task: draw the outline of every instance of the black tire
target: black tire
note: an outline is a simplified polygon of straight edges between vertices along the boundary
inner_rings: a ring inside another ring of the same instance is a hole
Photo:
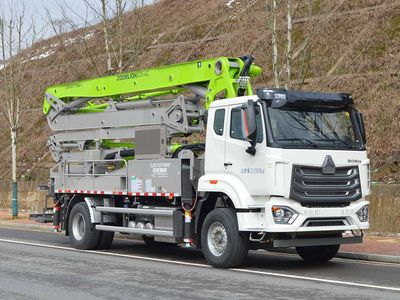
[[[239,232],[237,219],[235,210],[230,208],[217,208],[208,214],[205,219],[202,227],[201,234],[202,246],[204,255],[208,263],[213,266],[219,268],[227,268],[236,267],[243,264],[248,254],[249,246],[249,237],[247,233]],[[213,244],[213,236],[214,240],[223,238],[222,239]]]
[[[146,245],[146,246],[151,247],[177,247],[178,245],[179,244],[166,242],[155,241],[154,236],[142,235],[142,238]]]
[[[157,242],[155,241],[153,236],[143,235],[142,234],[142,238],[144,242],[146,245],[151,247],[157,245]]]
[[[99,243],[101,234],[101,232],[96,230],[90,220],[90,215],[89,210],[85,202],[78,202],[72,209],[69,218],[69,225],[70,242],[74,248],[86,250],[95,249]]]
[[[101,249],[105,250],[110,248],[112,244],[114,236],[114,232],[105,231],[101,231],[100,234],[100,236],[98,244],[96,247],[96,249]]]
[[[322,246],[318,246],[300,247],[296,247],[296,250],[300,257],[302,257],[305,261],[315,263],[319,263],[326,262],[330,260],[334,257],[335,257],[338,252],[340,245],[326,245]]]

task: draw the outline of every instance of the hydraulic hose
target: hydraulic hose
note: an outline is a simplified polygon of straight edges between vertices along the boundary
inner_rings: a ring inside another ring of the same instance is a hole
[[[241,57],[241,60],[244,61],[244,65],[242,71],[241,71],[239,80],[242,80],[246,77],[249,77],[250,68],[253,62],[254,58],[250,55],[246,55],[246,56]],[[239,83],[238,96],[244,96],[246,89],[241,83]],[[247,87],[247,83],[246,81],[246,85]],[[244,78],[242,78],[243,76]]]
[[[131,148],[133,149],[125,149],[123,150],[110,153],[109,153],[103,158],[106,160],[110,160],[115,159],[116,155],[118,154],[122,157],[136,156],[135,155],[135,149]]]

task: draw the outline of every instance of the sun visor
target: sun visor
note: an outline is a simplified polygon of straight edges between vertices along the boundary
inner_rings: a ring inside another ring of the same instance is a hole
[[[257,90],[257,95],[260,99],[271,101],[271,107],[278,109],[286,109],[295,108],[299,109],[304,108],[336,108],[349,107],[353,105],[353,100],[350,94],[342,93],[328,93],[310,92],[296,91],[281,89],[274,89],[262,88]]]

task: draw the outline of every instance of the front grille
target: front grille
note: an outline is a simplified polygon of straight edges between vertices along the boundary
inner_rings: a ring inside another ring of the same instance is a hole
[[[348,221],[344,218],[332,219],[327,218],[323,219],[316,219],[310,218],[306,220],[305,221],[303,224],[304,227],[308,227],[325,226],[336,226],[349,225]]]
[[[320,202],[316,203],[310,203],[304,202],[306,203],[301,203],[300,202],[301,206],[309,208],[321,208],[338,207],[346,207],[350,205],[350,202],[330,202],[324,203]]]
[[[359,171],[357,166],[345,167],[337,167],[334,174],[323,174],[322,168],[318,167],[300,166],[294,165],[292,170],[291,193],[290,195],[291,199],[298,201],[303,205],[308,205],[313,206],[318,204],[323,205],[327,203],[348,203],[357,200],[361,198],[361,189],[359,175]]]

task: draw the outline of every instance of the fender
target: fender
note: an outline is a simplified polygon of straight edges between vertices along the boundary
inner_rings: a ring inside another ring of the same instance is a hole
[[[100,212],[96,211],[95,207],[98,206],[104,206],[104,200],[90,197],[85,197],[84,200],[86,203],[89,209],[90,217],[92,225],[93,224],[100,223]],[[104,215],[103,218],[104,223],[115,223],[116,220],[114,215]]]
[[[208,174],[200,177],[198,185],[198,191],[203,192],[220,192],[226,194],[230,198],[234,205],[235,209],[245,209],[249,208],[249,204],[253,203],[253,197],[249,193],[247,189],[243,183],[236,177],[229,174]]]
[[[70,214],[71,211],[73,206],[77,203],[82,202],[82,198],[80,197],[76,197],[76,195],[74,195],[68,200],[64,200],[64,208],[63,207],[64,213],[64,220],[62,220],[62,230],[65,230],[65,235],[68,236],[69,236],[69,226],[68,226]],[[66,206],[65,207],[66,202],[65,201],[68,201]]]
[[[195,223],[195,233],[200,233],[200,229],[206,215],[215,208],[216,202],[217,199],[213,197],[208,193],[207,192],[201,200],[200,200],[198,204],[194,215]]]

